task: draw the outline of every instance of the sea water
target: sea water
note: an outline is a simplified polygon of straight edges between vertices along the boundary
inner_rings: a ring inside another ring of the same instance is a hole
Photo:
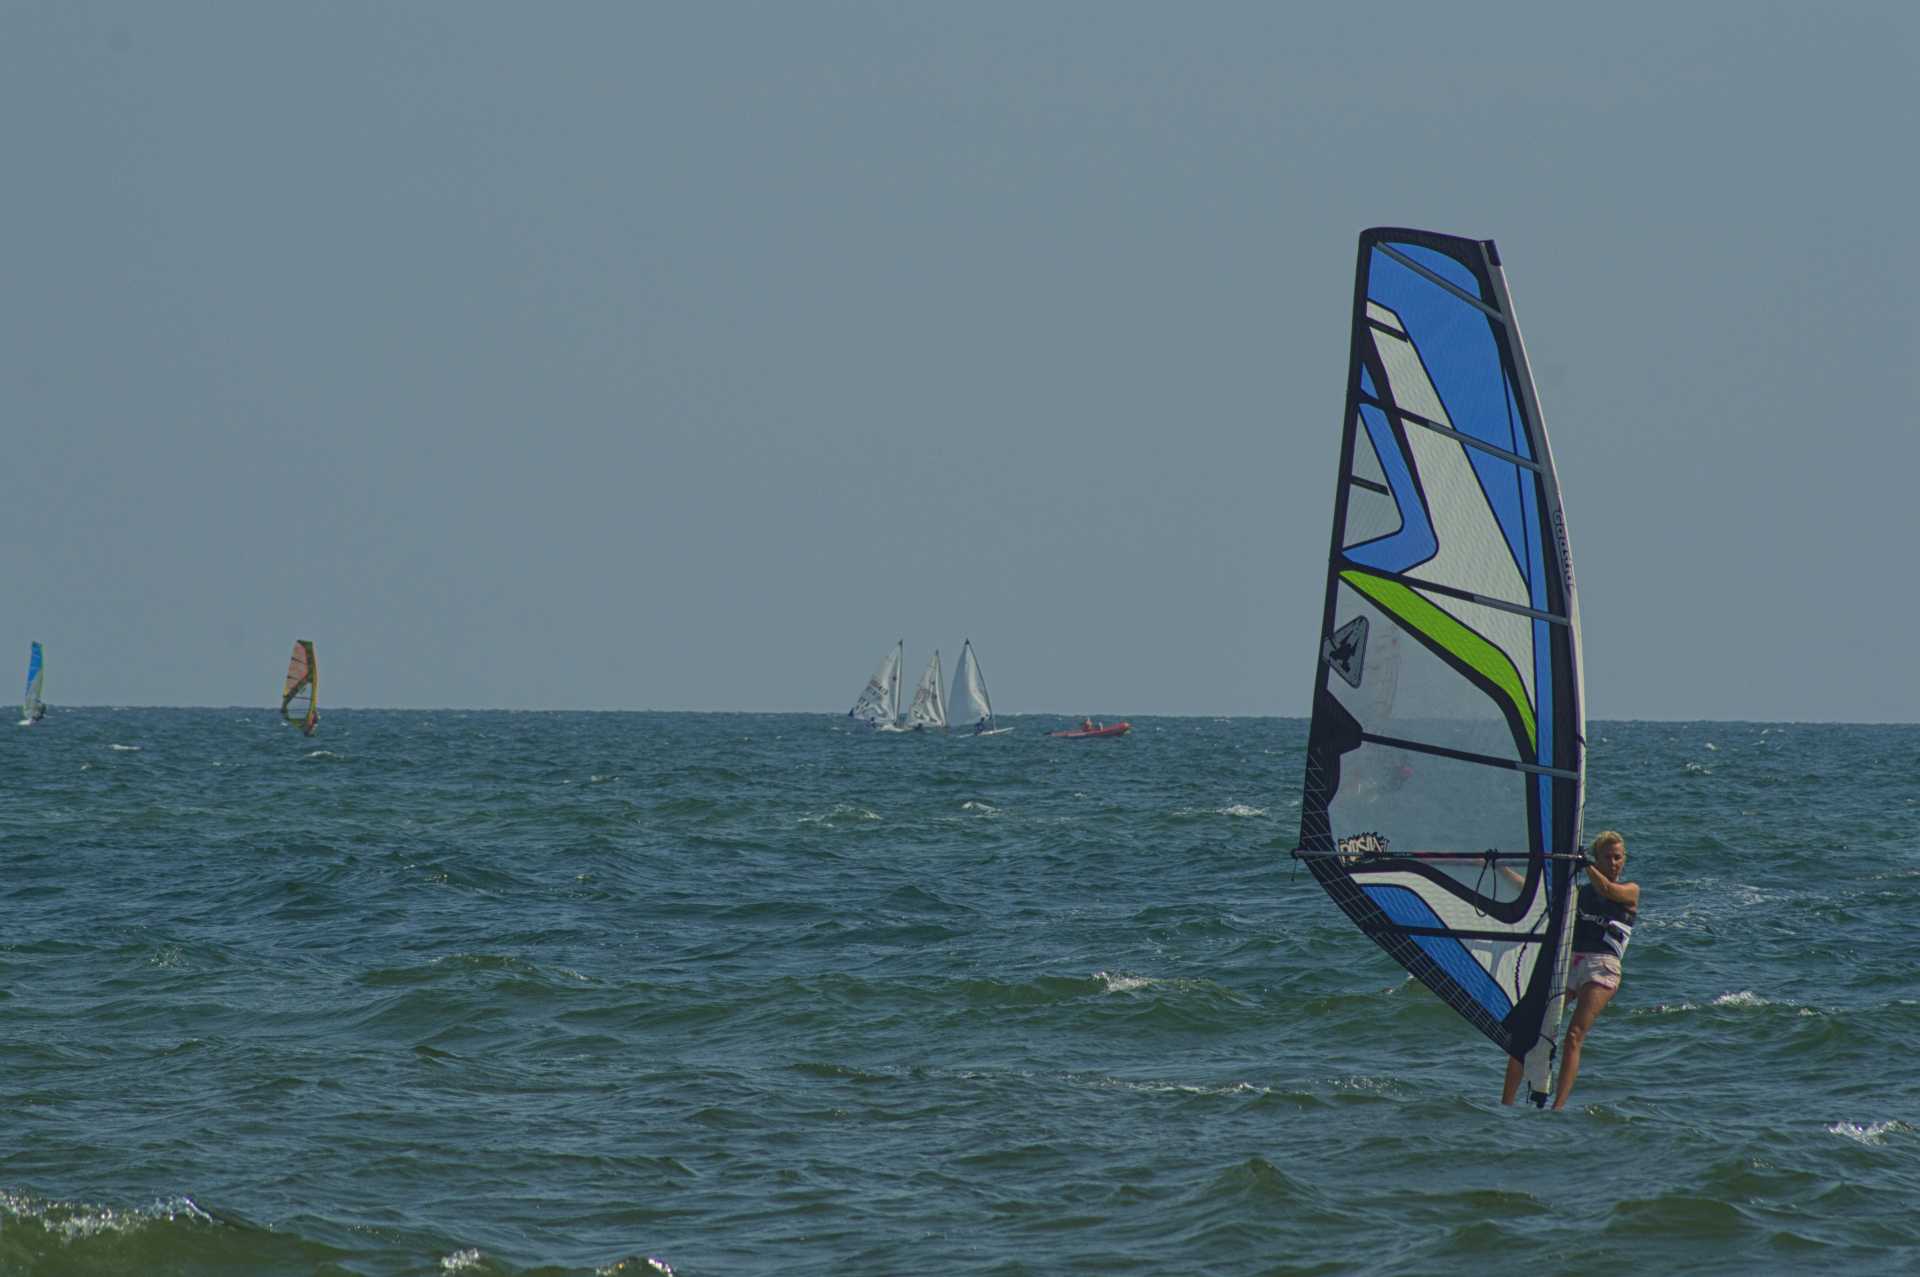
[[[1621,992],[1593,1029],[1571,1106],[1560,1114],[1498,1105],[1503,1057],[1353,928],[1294,861],[1305,726],[1300,720],[1139,719],[1126,739],[1066,742],[1043,735],[1067,720],[1018,718],[1009,737],[876,736],[828,715],[328,711],[310,740],[260,710],[62,710],[0,742],[0,1271],[26,1273],[1179,1274],[1920,1271],[1919,728],[1739,723],[1592,723],[1587,830],[1622,829],[1644,900]]]

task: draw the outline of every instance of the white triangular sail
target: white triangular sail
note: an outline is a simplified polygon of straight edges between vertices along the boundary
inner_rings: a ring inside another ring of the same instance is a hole
[[[849,717],[872,726],[893,725],[899,717],[900,687],[900,672],[903,656],[903,640],[886,655],[849,712]]]
[[[957,667],[950,704],[951,722],[962,727],[970,727],[976,735],[995,734],[1004,729],[997,728],[988,691],[975,654],[968,639],[964,643]]]
[[[935,728],[944,731],[948,726],[947,708],[942,687],[943,675],[939,651],[936,649],[918,685],[907,716],[908,725],[916,729]]]

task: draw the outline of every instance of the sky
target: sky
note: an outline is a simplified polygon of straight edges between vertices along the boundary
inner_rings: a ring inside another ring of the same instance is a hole
[[[1498,241],[1556,452],[1581,594],[1590,718],[1920,721],[1912,541],[1920,530],[1915,136],[1920,23],[1905,4],[1336,5],[1083,3],[109,3],[0,1],[0,439],[11,464],[0,514],[0,652],[47,644],[49,701],[73,705],[274,705],[293,638],[317,643],[324,706],[844,711],[897,638],[910,674],[970,636],[1003,713],[1305,715],[1313,685],[1346,374],[1356,235],[1368,225],[1418,226]]]

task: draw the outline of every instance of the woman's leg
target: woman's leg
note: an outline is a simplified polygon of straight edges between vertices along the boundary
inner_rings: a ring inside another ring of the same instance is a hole
[[[1573,1017],[1563,1044],[1558,1081],[1553,1109],[1558,1110],[1564,1107],[1579,1072],[1582,1045],[1588,1028],[1617,991],[1590,981],[1580,989]]]

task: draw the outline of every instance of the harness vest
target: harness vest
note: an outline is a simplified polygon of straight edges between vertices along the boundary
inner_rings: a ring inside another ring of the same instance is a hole
[[[1637,907],[1606,899],[1591,883],[1584,883],[1579,887],[1576,902],[1577,913],[1572,944],[1573,951],[1583,953],[1611,953],[1617,958],[1624,958],[1637,914]]]

